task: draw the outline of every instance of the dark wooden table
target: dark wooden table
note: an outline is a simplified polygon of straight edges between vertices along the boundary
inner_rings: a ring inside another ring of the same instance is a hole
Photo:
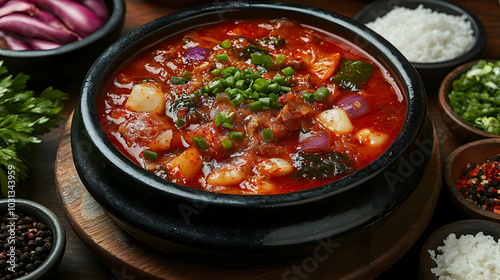
[[[61,120],[59,128],[54,129],[49,133],[41,137],[43,141],[39,146],[40,150],[39,154],[31,159],[34,165],[28,181],[20,183],[17,188],[17,197],[36,201],[46,206],[55,212],[63,222],[67,233],[67,245],[65,255],[55,279],[137,279],[132,275],[128,274],[126,270],[113,271],[104,265],[91,250],[86,247],[74,232],[64,215],[56,189],[54,174],[54,167],[56,152],[65,121]],[[442,225],[462,218],[455,211],[443,191],[433,216],[427,228],[413,247],[406,253],[404,257],[377,279],[400,279],[403,274],[405,279],[416,279],[419,252],[423,243],[430,233]],[[480,55],[481,58],[487,58],[500,59],[500,6],[498,1],[494,0],[483,1],[467,0],[455,1],[479,16],[486,28],[487,36],[487,45]],[[147,22],[164,15],[175,12],[194,5],[174,6],[146,0],[126,0],[127,11],[123,33],[124,34]],[[437,104],[437,88],[427,88],[429,107],[429,113],[434,124],[439,139],[441,159],[444,160],[449,153],[461,144],[456,139],[443,123]],[[317,0],[302,1],[295,0],[286,2],[301,3],[336,12],[347,17],[351,17],[370,1],[357,0],[353,1]],[[70,92],[71,97],[65,104],[64,114],[69,116],[76,104],[79,92]]]

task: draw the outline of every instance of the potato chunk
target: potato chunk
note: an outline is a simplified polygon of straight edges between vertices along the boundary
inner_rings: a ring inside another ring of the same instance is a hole
[[[155,113],[159,115],[164,114],[165,108],[165,98],[161,87],[157,83],[153,82],[148,82],[140,84],[134,85],[130,95],[125,104],[125,108],[132,111],[139,112],[150,112]]]
[[[384,144],[387,141],[388,137],[386,134],[371,130],[371,129],[366,128],[361,130],[356,133],[356,137],[361,143],[366,144],[372,146],[380,146]]]
[[[241,183],[245,179],[245,175],[242,169],[236,166],[227,166],[220,169],[216,170],[208,175],[206,179],[207,183],[214,186],[224,186],[235,185]]]
[[[155,151],[159,151],[168,150],[170,147],[171,141],[173,136],[172,129],[162,131],[149,145],[149,148]]]
[[[196,174],[202,169],[203,165],[203,161],[200,155],[196,149],[192,146],[178,156],[173,159],[167,166],[171,172],[179,172],[183,176],[186,181],[192,180]]]
[[[320,113],[316,118],[317,121],[326,128],[335,133],[339,134],[343,134],[351,132],[354,128],[350,120],[349,116],[343,109],[339,108],[335,108],[333,109],[327,110]]]

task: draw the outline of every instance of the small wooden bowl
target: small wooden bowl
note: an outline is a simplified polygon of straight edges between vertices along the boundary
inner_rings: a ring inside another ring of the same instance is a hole
[[[500,215],[488,210],[481,209],[463,197],[457,189],[456,184],[460,173],[465,169],[467,164],[471,162],[475,162],[479,164],[485,160],[499,153],[500,153],[500,138],[491,138],[489,139],[484,139],[465,144],[456,149],[447,158],[443,170],[443,175],[446,183],[447,189],[452,201],[463,216],[467,218],[490,220],[491,221],[500,222]]]
[[[456,68],[447,75],[442,82],[439,89],[438,98],[439,106],[442,113],[443,121],[455,136],[464,142],[463,143],[486,138],[500,138],[500,135],[490,133],[474,127],[466,122],[453,111],[449,104],[449,100],[448,95],[452,90],[453,81],[460,77],[464,73],[468,71],[473,65],[477,64],[479,60],[475,60],[464,64]]]
[[[443,242],[450,233],[455,233],[457,238],[460,238],[460,236],[469,234],[474,235],[482,231],[484,235],[492,235],[497,242],[500,237],[500,224],[495,222],[473,219],[468,220],[464,220],[448,224],[438,229],[431,234],[424,244],[420,252],[419,261],[419,279],[432,280],[437,280],[436,275],[431,272],[431,268],[438,266],[431,258],[428,250],[437,250],[438,246],[444,246]]]

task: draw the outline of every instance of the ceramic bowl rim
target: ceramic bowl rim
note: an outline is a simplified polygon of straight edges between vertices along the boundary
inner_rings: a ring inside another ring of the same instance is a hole
[[[484,26],[478,16],[477,16],[468,9],[458,4],[442,0],[398,0],[394,1],[378,0],[365,5],[352,19],[358,20],[372,13],[376,13],[379,11],[373,11],[374,8],[384,4],[389,5],[397,6],[399,3],[402,7],[408,4],[420,3],[426,5],[425,8],[436,7],[445,7],[465,15],[471,23],[472,28],[475,33],[476,41],[470,50],[463,54],[455,58],[449,60],[438,62],[411,62],[415,68],[425,70],[454,67],[453,66],[461,64],[473,58],[480,53],[486,43],[486,31]]]
[[[466,72],[473,66],[482,60],[489,61],[496,61],[498,60],[486,59],[479,59],[477,60],[470,61],[460,65],[446,75],[441,84],[438,91],[438,102],[441,108],[444,112],[454,123],[458,125],[462,128],[482,138],[500,138],[500,135],[488,132],[472,126],[465,121],[459,116],[454,112],[449,103],[449,99],[448,97],[449,91],[445,92],[445,88],[449,85],[451,90],[451,84],[464,73]]]
[[[473,212],[485,218],[485,219],[494,220],[500,223],[500,215],[487,210],[481,209],[477,207],[459,195],[459,193],[456,188],[456,182],[452,179],[451,172],[450,168],[452,164],[456,157],[466,150],[472,148],[482,145],[486,145],[497,144],[500,146],[500,138],[488,138],[470,142],[462,145],[457,148],[449,154],[444,163],[443,172],[445,183],[449,191],[455,200],[462,205],[465,206],[468,211]]]
[[[432,250],[436,251],[438,246],[442,245],[444,240],[449,234],[454,233],[455,229],[459,228],[467,227],[467,232],[470,229],[475,228],[479,225],[481,226],[478,230],[473,233],[456,234],[456,237],[459,238],[465,234],[471,234],[475,235],[480,232],[487,228],[491,228],[492,230],[500,232],[500,225],[496,222],[492,221],[488,221],[480,219],[467,219],[463,220],[460,220],[446,224],[440,227],[430,234],[426,240],[421,248],[419,255],[419,273],[423,278],[421,279],[430,279],[425,276],[435,276],[431,280],[438,279],[430,270],[430,269],[435,267],[435,262],[431,259],[429,254],[427,250]],[[443,237],[442,240],[438,241],[438,237]],[[487,232],[483,234],[488,235]],[[433,248],[430,248],[432,244]]]
[[[23,280],[38,279],[45,275],[52,267],[59,264],[65,252],[66,240],[65,229],[60,219],[56,216],[54,212],[41,204],[31,200],[18,198],[14,198],[15,209],[14,211],[27,215],[31,215],[40,220],[39,216],[43,216],[43,219],[49,221],[48,227],[52,228],[54,238],[53,247],[46,259],[41,265],[27,275],[15,279]],[[8,204],[11,203],[10,198],[1,198],[0,203],[1,207],[8,209]],[[24,209],[22,211],[18,208]]]
[[[331,184],[324,185],[310,190],[276,195],[246,195],[242,196],[207,192],[171,183],[148,172],[136,165],[117,150],[111,143],[103,132],[96,115],[89,113],[95,110],[97,102],[96,97],[102,89],[102,84],[94,82],[100,80],[104,73],[110,71],[112,61],[128,48],[131,43],[144,38],[146,34],[153,33],[158,27],[166,28],[178,21],[182,23],[203,15],[213,15],[221,12],[228,13],[251,8],[256,10],[263,9],[275,9],[330,21],[354,34],[358,32],[367,40],[374,45],[380,55],[387,56],[385,63],[392,65],[390,69],[401,76],[401,86],[408,91],[407,102],[407,114],[405,123],[399,136],[384,154],[366,167],[356,172],[361,180],[354,181],[358,184],[365,182],[382,172],[380,166],[386,166],[395,161],[413,142],[419,132],[411,127],[420,127],[426,119],[426,104],[425,89],[419,75],[407,60],[391,45],[376,33],[366,29],[363,25],[344,16],[316,8],[295,4],[275,2],[232,2],[210,4],[186,10],[159,18],[144,25],[122,37],[105,51],[97,60],[87,74],[83,84],[79,106],[80,118],[94,144],[107,160],[126,173],[135,175],[138,181],[157,191],[166,192],[172,195],[190,200],[200,200],[206,203],[247,207],[251,205],[261,207],[269,207],[286,206],[300,201],[304,203],[321,199],[326,196],[334,195],[340,190],[332,190]],[[349,175],[335,182],[345,187],[349,186],[354,177]]]
[[[0,55],[2,56],[16,58],[26,58],[49,57],[62,55],[74,52],[92,45],[108,35],[120,25],[121,25],[125,16],[125,0],[109,0],[113,8],[109,17],[105,24],[97,31],[77,41],[62,45],[62,46],[54,49],[44,50],[35,50],[21,51],[6,49],[0,49]]]

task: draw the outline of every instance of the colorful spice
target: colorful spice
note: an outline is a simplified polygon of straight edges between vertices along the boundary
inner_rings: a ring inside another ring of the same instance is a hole
[[[44,223],[37,221],[34,217],[20,213],[13,215],[7,213],[0,217],[0,279],[14,279],[28,274],[42,264],[46,259],[52,250],[54,237],[52,232]]]
[[[489,210],[500,215],[500,154],[498,154],[489,159],[483,161],[481,166],[474,162],[469,163],[464,171],[459,176],[457,184],[457,189],[461,192],[463,197],[485,210]]]

